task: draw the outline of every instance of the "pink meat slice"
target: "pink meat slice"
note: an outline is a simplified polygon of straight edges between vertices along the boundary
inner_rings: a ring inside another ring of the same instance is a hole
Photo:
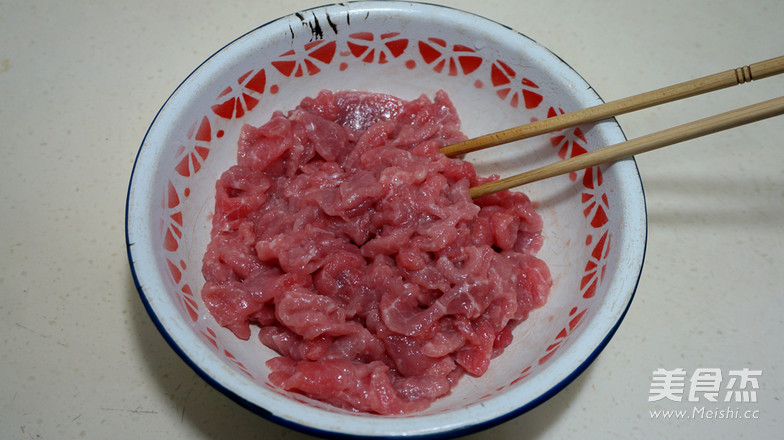
[[[244,126],[239,139],[237,164],[226,171],[217,182],[212,237],[203,260],[203,300],[216,321],[242,339],[249,339],[255,326],[260,341],[280,355],[267,362],[272,384],[348,410],[384,414],[403,414],[425,409],[436,399],[449,393],[463,374],[479,376],[492,368],[491,361],[513,341],[512,329],[546,301],[552,283],[547,265],[535,256],[542,244],[542,221],[528,197],[518,192],[503,192],[472,201],[467,188],[489,180],[479,177],[470,163],[440,154],[439,147],[464,139],[457,114],[445,91],[407,101],[383,94],[323,91],[287,113],[277,112],[262,127]]]

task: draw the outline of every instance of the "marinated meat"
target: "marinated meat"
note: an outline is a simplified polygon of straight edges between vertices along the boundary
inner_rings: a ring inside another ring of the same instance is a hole
[[[471,200],[467,188],[489,180],[478,176],[470,163],[440,154],[439,147],[464,139],[457,113],[445,92],[408,101],[382,94],[324,91],[287,113],[277,112],[261,127],[244,126],[238,144],[237,164],[225,172],[217,182],[212,237],[203,260],[203,300],[216,321],[244,340],[251,337],[251,326],[257,327],[260,341],[280,355],[267,363],[273,385],[351,410],[385,414],[398,414],[422,410],[449,391],[464,373],[480,376],[512,340],[512,329],[546,301],[552,281],[546,264],[535,256],[542,243],[542,220],[524,193],[507,191]]]

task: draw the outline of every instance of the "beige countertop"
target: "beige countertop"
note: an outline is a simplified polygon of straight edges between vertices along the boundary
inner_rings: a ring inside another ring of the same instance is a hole
[[[124,204],[132,164],[146,129],[170,92],[205,58],[236,37],[274,18],[324,3],[310,0],[236,2],[119,0],[114,2],[8,0],[0,2],[0,190],[1,194],[0,263],[0,439],[153,438],[180,439],[309,438],[250,413],[207,385],[168,347],[149,319],[133,286],[124,245]],[[784,304],[784,119],[780,117],[637,157],[648,203],[649,235],[645,266],[633,304],[615,337],[589,369],[557,396],[524,415],[468,438],[476,439],[611,438],[776,438],[784,431],[784,343]],[[713,2],[692,0],[532,2],[450,0],[437,2],[483,15],[519,30],[557,53],[585,77],[605,100],[614,99],[784,54],[784,1]],[[628,138],[780,95],[784,90],[783,77],[773,78],[618,118]],[[687,389],[694,373],[710,367],[724,373],[719,402],[664,399],[650,403],[654,370],[684,370]],[[754,401],[726,403],[722,398],[734,370],[751,369],[758,382],[744,384]],[[657,410],[685,410],[686,417],[654,415]]]

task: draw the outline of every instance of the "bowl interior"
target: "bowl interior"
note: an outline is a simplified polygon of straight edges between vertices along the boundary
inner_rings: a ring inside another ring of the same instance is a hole
[[[166,102],[149,129],[138,155],[129,191],[127,227],[129,255],[136,282],[153,319],[176,350],[208,380],[247,407],[298,429],[358,435],[420,435],[469,430],[527,410],[564,386],[596,356],[614,331],[630,302],[641,269],[645,240],[645,208],[639,177],[632,159],[528,185],[523,189],[538,205],[545,222],[545,244],[538,255],[549,264],[554,282],[549,301],[516,329],[514,342],[481,378],[465,377],[455,389],[424,412],[405,416],[405,425],[396,418],[351,413],[275,388],[268,382],[265,361],[275,355],[255,338],[243,342],[215,323],[201,301],[201,260],[209,240],[215,181],[236,159],[236,142],[242,124],[263,124],[275,110],[287,110],[323,89],[340,90],[351,89],[388,93],[409,100],[444,88],[458,110],[467,136],[475,136],[600,103],[600,99],[581,77],[549,51],[519,33],[478,16],[438,6],[403,2],[357,2],[312,9],[271,22],[230,43],[191,74]],[[606,121],[470,154],[468,158],[481,174],[509,175],[625,139],[616,122]]]

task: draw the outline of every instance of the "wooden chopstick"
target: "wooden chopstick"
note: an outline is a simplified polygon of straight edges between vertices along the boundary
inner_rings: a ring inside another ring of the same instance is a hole
[[[588,123],[682,99],[779,74],[784,72],[784,56],[775,58],[666,87],[580,110],[541,120],[525,125],[485,135],[443,147],[441,151],[448,156],[454,156],[559,130],[581,124]]]
[[[784,96],[688,123],[579,155],[533,170],[509,177],[470,188],[469,193],[474,199],[482,196],[528,183],[602,164],[608,163],[670,145],[779,115],[784,114]]]

